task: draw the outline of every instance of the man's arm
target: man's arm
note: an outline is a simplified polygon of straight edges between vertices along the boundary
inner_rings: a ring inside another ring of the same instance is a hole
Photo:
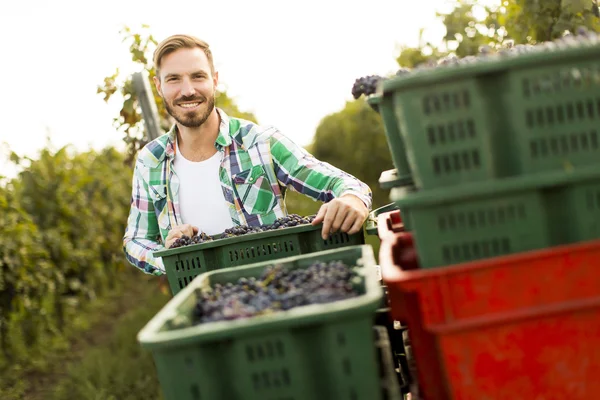
[[[367,185],[351,175],[325,162],[319,160],[275,129],[270,136],[271,152],[278,181],[285,186],[319,201],[327,202],[347,194],[351,194],[361,199],[369,211],[372,205],[372,191]]]
[[[127,260],[133,265],[148,274],[161,275],[165,273],[164,267],[162,259],[153,257],[153,252],[165,248],[157,240],[160,234],[158,225],[152,200],[149,194],[148,185],[143,179],[140,173],[140,163],[137,162],[133,173],[131,207],[123,240],[124,250]]]
[[[372,205],[372,191],[367,185],[351,175],[327,163],[320,161],[278,131],[273,129],[270,134],[270,143],[274,166],[279,183],[291,189],[325,203],[321,208],[313,224],[323,223],[323,238],[326,239],[331,231],[341,230],[352,234],[359,231],[367,217]]]

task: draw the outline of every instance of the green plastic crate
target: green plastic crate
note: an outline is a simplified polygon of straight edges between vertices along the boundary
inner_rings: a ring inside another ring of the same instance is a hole
[[[138,334],[138,342],[153,355],[161,387],[166,400],[202,400],[206,399],[249,400],[287,399],[302,400],[328,400],[332,399],[381,400],[381,391],[374,343],[373,322],[383,294],[377,275],[372,247],[367,244],[282,259],[276,261],[292,268],[305,268],[317,260],[326,262],[336,260],[357,266],[361,279],[357,286],[363,294],[358,297],[327,304],[303,306],[283,312],[246,319],[210,323],[177,329],[171,329],[173,318],[190,318],[196,302],[195,289],[235,281],[242,277],[259,277],[266,267],[276,263],[266,262],[204,273],[176,295]]]
[[[517,177],[468,185],[458,188],[443,188],[413,193],[408,193],[397,190],[392,191],[391,198],[401,207],[409,207],[412,230],[421,267],[426,268],[445,266],[465,262],[600,238],[600,168],[581,168],[571,172],[550,172],[542,175]]]
[[[372,211],[367,218],[365,230],[368,235],[378,235],[377,221],[379,214],[392,211],[399,209],[395,203],[391,203]]]
[[[392,159],[396,170],[395,185],[400,186],[407,185],[411,185],[413,182],[411,171],[404,149],[404,140],[399,131],[399,126],[394,111],[393,96],[389,95],[384,96],[380,94],[375,94],[368,97],[367,101],[370,106],[381,115],[389,148],[395,150],[391,152]]]
[[[395,187],[406,186],[413,186],[408,184],[400,178],[396,169],[391,170],[383,171],[380,176],[379,181],[380,187],[385,190],[391,189]]]
[[[402,188],[402,190],[411,192],[417,190],[411,185],[405,185],[398,179],[397,170],[394,169],[382,172],[379,181],[381,188],[385,190],[396,188]],[[365,230],[368,235],[378,235],[377,220],[379,215],[382,213],[398,210],[398,207],[394,202],[372,211],[369,216],[366,222],[366,226]],[[409,231],[410,223],[408,209],[404,208],[401,212],[402,217],[405,229]]]
[[[409,75],[393,78],[383,83],[381,90],[387,97],[392,96],[398,128],[404,139],[401,146],[397,143],[391,149],[393,154],[405,154],[416,186],[420,189],[426,189],[562,169],[568,166],[584,166],[596,163],[600,160],[600,139],[598,126],[600,119],[600,45],[589,46],[526,54],[516,57],[490,57],[478,63],[420,71]]]
[[[155,257],[162,257],[171,290],[174,295],[189,284],[197,275],[208,271],[253,263],[348,246],[365,244],[364,231],[352,235],[342,232],[337,232],[329,236],[327,240],[323,240],[321,236],[322,225],[313,226],[308,224],[289,228],[250,234],[238,237],[228,238],[172,249],[167,249],[154,252]]]

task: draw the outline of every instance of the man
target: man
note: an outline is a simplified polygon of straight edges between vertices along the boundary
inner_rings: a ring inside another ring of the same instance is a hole
[[[192,236],[200,231],[212,235],[236,225],[256,226],[269,223],[287,214],[284,198],[286,189],[292,189],[323,203],[312,224],[323,223],[322,235],[325,240],[330,233],[340,230],[352,234],[360,231],[372,205],[372,194],[369,187],[354,177],[326,163],[319,161],[273,127],[264,127],[245,120],[231,117],[214,106],[218,76],[208,44],[197,38],[185,35],[173,35],[159,44],[154,54],[156,73],[154,82],[168,112],[176,122],[170,131],[149,143],[139,153],[134,170],[131,207],[124,239],[124,251],[129,262],[149,274],[161,275],[165,272],[162,260],[152,257],[154,251],[170,246],[183,235]]]

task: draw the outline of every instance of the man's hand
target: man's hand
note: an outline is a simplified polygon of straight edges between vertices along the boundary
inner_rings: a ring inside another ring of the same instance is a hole
[[[165,249],[169,249],[174,242],[179,238],[180,238],[184,235],[191,237],[198,233],[199,229],[189,224],[183,224],[174,227],[170,230],[167,237],[165,241]]]
[[[351,194],[347,194],[342,196],[322,205],[311,225],[316,225],[323,222],[322,236],[325,241],[331,233],[340,230],[349,234],[354,234],[360,231],[364,222],[368,216],[368,209],[362,200],[356,196]]]

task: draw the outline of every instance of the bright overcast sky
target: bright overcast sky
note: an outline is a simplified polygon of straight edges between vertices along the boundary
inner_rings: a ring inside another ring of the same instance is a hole
[[[261,123],[274,125],[301,145],[310,143],[320,120],[326,115],[341,110],[351,97],[350,90],[356,77],[371,74],[385,74],[396,70],[395,58],[399,44],[416,45],[420,28],[427,28],[426,37],[439,43],[444,31],[434,13],[450,1],[371,0],[367,1],[341,0],[305,0],[300,2],[256,0],[176,1],[133,0],[103,1],[30,0],[26,1],[5,1],[0,7],[0,75],[2,79],[2,94],[0,98],[0,147],[4,141],[16,153],[34,156],[44,145],[48,132],[56,148],[70,143],[81,149],[121,143],[121,135],[113,128],[112,120],[118,113],[118,102],[107,105],[96,92],[97,86],[118,67],[123,71],[132,72],[134,66],[119,31],[124,23],[135,29],[142,24],[150,25],[152,34],[159,40],[173,33],[189,33],[201,37],[211,45],[221,80],[242,110],[253,111]],[[0,159],[0,175],[11,175],[10,167]]]

